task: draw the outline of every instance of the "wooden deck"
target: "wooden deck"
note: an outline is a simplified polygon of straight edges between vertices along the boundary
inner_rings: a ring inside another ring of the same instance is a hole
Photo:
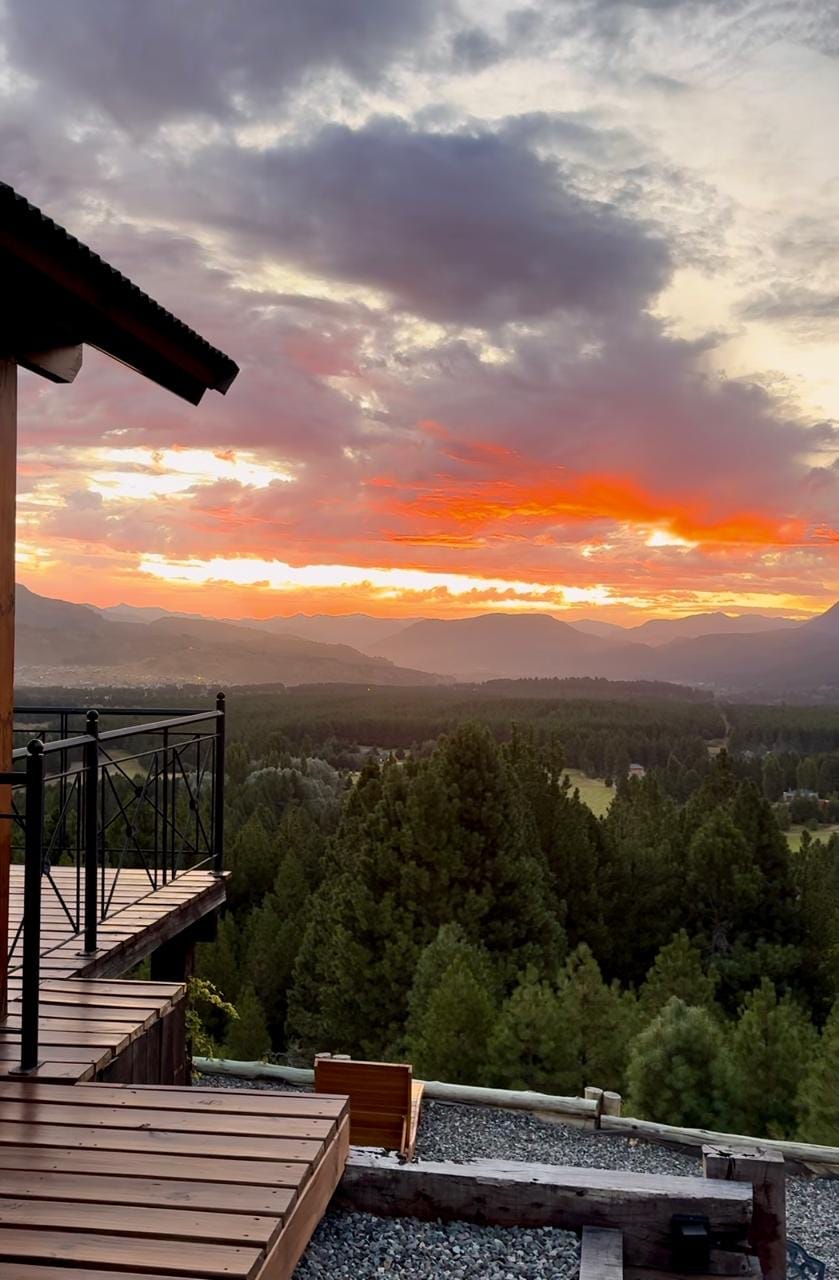
[[[224,903],[225,879],[206,871],[189,872],[155,891],[142,871],[121,871],[114,884],[111,908],[99,931],[97,953],[88,956],[73,925],[79,889],[74,868],[56,868],[43,887],[38,1069],[24,1079],[17,1076],[21,1014],[20,948],[12,952],[8,1016],[0,1026],[0,1280],[289,1280],[343,1173],[349,1147],[349,1103],[344,1097],[175,1087],[179,1061],[185,1063],[183,983],[116,980],[137,962],[171,943]],[[12,881],[11,936],[19,929],[23,906],[22,868],[14,867]]]
[[[164,886],[154,890],[144,870],[106,871],[107,896],[113,891],[108,915],[98,928],[99,949],[93,957],[83,954],[83,938],[74,930],[71,918],[77,916],[77,877],[75,868],[58,866],[51,869],[52,885],[45,877],[42,889],[41,931],[41,979],[118,976],[202,918],[219,908],[225,900],[225,878],[206,870],[186,871]],[[18,937],[23,911],[23,866],[11,867],[9,940]],[[10,974],[19,973],[22,960],[20,941],[10,956]]]
[[[61,1085],[0,1081],[0,1280],[204,1280],[288,1280],[342,1174],[348,1152],[348,1100],[320,1095],[267,1093],[263,1091],[119,1087],[96,1084]]]
[[[160,1052],[159,1040],[171,1021],[169,1016],[186,996],[183,984],[103,981],[94,979],[51,979],[41,984],[39,1032],[40,1064],[32,1076],[42,1081],[71,1083],[109,1077],[118,1070],[118,1061],[134,1062],[134,1046],[143,1041],[142,1052],[145,1056],[143,1079],[150,1082],[161,1077],[148,1062],[150,1052]],[[19,1065],[20,1005],[19,982],[10,985],[8,1018],[0,1023],[0,1079],[15,1073]]]
[[[44,880],[42,896],[39,1066],[33,1074],[38,1080],[69,1083],[103,1078],[146,1083],[184,1083],[183,1063],[185,1058],[183,1039],[183,1017],[170,1017],[185,995],[181,983],[116,981],[110,975],[119,975],[216,909],[224,902],[225,879],[203,870],[186,873],[155,891],[142,870],[108,871],[108,892],[113,888],[110,913],[99,926],[98,949],[94,956],[83,953],[83,939],[73,928],[78,888],[75,868],[52,868],[52,883]],[[21,969],[21,946],[17,944],[10,961],[8,1017],[0,1025],[0,1079],[15,1073],[19,1064]],[[23,867],[12,867],[10,937],[17,936],[23,912]]]

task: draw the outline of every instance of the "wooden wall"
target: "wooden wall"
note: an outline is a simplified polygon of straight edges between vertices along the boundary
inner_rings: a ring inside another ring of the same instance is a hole
[[[185,1026],[186,1000],[182,999],[138,1037],[97,1075],[97,1079],[105,1083],[161,1085],[188,1085],[192,1082]]]

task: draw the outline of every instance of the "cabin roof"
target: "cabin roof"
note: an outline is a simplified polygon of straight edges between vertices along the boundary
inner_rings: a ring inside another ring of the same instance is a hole
[[[239,372],[234,361],[146,294],[134,283],[6,184],[0,181],[0,333],[0,353],[14,356],[25,368],[27,353],[87,343],[196,405],[208,388],[225,393]]]

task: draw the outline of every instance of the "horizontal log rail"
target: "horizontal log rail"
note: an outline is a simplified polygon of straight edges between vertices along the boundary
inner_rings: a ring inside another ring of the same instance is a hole
[[[741,1148],[748,1152],[756,1146],[780,1153],[788,1163],[805,1167],[815,1174],[839,1175],[839,1147],[726,1133],[712,1130],[681,1128],[614,1114],[620,1107],[620,1095],[605,1093],[598,1089],[586,1089],[587,1094],[603,1096],[582,1098],[526,1092],[483,1088],[429,1081],[425,1083],[424,1098],[435,1100],[545,1113],[565,1118],[572,1123],[583,1123],[604,1132],[699,1152],[706,1145]],[[197,1057],[192,1060],[195,1070],[202,1073],[233,1076],[245,1079],[268,1079],[300,1086],[314,1084],[314,1071],[280,1064]]]
[[[575,1097],[563,1097],[538,1093],[468,1086],[436,1081],[424,1081],[423,1099],[497,1107],[516,1110],[549,1112],[594,1124],[597,1114],[597,1104],[591,1100]],[[192,1060],[196,1070],[206,1074],[227,1075],[250,1079],[263,1078],[304,1086],[314,1084],[314,1070],[289,1067],[279,1064],[256,1062],[245,1062],[197,1057]]]

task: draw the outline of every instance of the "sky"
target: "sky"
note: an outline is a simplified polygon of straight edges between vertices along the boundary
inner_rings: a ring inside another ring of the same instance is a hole
[[[628,621],[714,609],[810,616],[839,599],[839,7],[830,0],[544,0],[535,5],[489,0],[5,0],[0,0],[0,175],[241,365],[232,390],[192,408],[89,349],[76,383],[60,388],[22,372],[18,513],[19,579],[36,591],[78,601],[156,605],[226,616],[362,611],[387,616],[458,616],[501,609]]]

